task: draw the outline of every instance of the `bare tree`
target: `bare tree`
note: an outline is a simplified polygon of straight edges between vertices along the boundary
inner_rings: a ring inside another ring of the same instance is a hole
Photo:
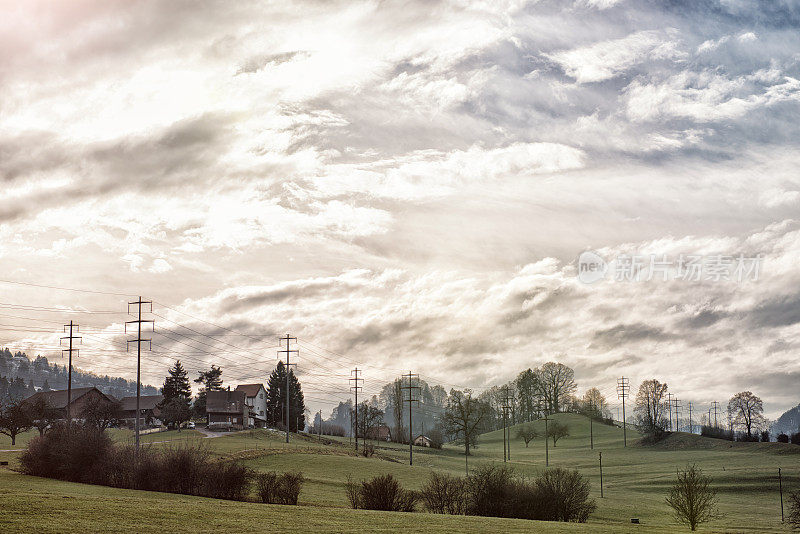
[[[711,481],[710,477],[703,475],[702,470],[693,465],[678,473],[677,479],[666,499],[667,504],[673,509],[676,518],[679,522],[688,526],[694,532],[699,524],[710,521],[718,516],[716,492],[710,487]]]
[[[100,398],[95,397],[88,400],[83,407],[81,411],[80,416],[88,426],[92,426],[102,432],[112,426],[118,425],[122,417],[123,412],[119,402],[109,402]]]
[[[403,411],[403,398],[402,379],[395,379],[393,384],[392,407],[395,424],[395,440],[399,442],[403,441],[405,435]]]
[[[458,439],[463,439],[465,446],[465,455],[470,456],[470,446],[475,444],[483,421],[490,409],[487,404],[473,397],[471,390],[467,389],[463,391],[452,390],[443,417],[443,424],[446,432],[454,436]]]
[[[10,436],[12,446],[14,446],[17,435],[28,430],[33,426],[27,407],[23,403],[15,402],[7,405],[0,410],[0,433]]]
[[[668,387],[666,383],[660,383],[656,378],[642,382],[636,397],[636,404],[635,409],[637,424],[641,432],[651,437],[658,437],[663,433],[667,425],[667,413],[668,408],[665,404],[665,399]]]
[[[595,418],[604,418],[606,409],[606,399],[596,387],[593,387],[586,391],[581,401],[581,409],[587,416]]]
[[[549,413],[555,413],[559,412],[561,407],[575,391],[577,387],[574,380],[574,371],[570,368],[560,363],[552,362],[547,362],[538,371],[538,383],[543,395],[546,407]]]
[[[358,415],[356,423],[359,435],[366,439],[376,439],[376,427],[384,423],[384,412],[374,405],[367,402],[363,402],[358,404]],[[351,413],[351,419],[356,420],[355,415]]]
[[[529,443],[539,436],[539,435],[532,423],[526,423],[517,428],[516,437],[524,440],[526,448],[528,447]]]
[[[760,398],[749,391],[745,391],[736,394],[729,400],[728,407],[728,412],[730,413],[732,425],[736,425],[745,430],[748,438],[752,438],[752,432],[753,428],[758,428],[764,424],[765,420],[763,416],[763,404]]]
[[[28,414],[31,421],[32,426],[39,430],[40,436],[44,434],[45,430],[53,425],[59,418],[60,414],[58,410],[50,405],[43,397],[38,397],[32,402],[27,403]]]
[[[557,421],[554,421],[549,427],[547,432],[548,436],[553,440],[553,446],[556,447],[557,442],[560,438],[569,436],[569,430],[568,426]]]

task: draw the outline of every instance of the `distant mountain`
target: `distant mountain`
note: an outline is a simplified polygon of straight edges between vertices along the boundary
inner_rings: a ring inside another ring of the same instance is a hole
[[[7,397],[18,399],[24,398],[40,390],[59,390],[67,388],[67,370],[65,365],[51,364],[46,357],[37,356],[32,362],[25,353],[18,352],[14,353],[7,349],[0,349],[0,400]],[[113,377],[106,375],[102,376],[73,367],[72,378],[72,386],[76,388],[94,386],[107,394],[120,398],[136,394],[136,382],[117,377]],[[157,388],[142,384],[142,395],[153,395],[158,394]]]
[[[797,406],[788,410],[779,417],[773,424],[770,431],[773,436],[783,433],[790,435],[799,431],[800,431],[800,404]]]

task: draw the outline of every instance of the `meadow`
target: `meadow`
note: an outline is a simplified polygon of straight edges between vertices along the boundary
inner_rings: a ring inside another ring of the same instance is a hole
[[[469,532],[534,530],[544,532],[621,532],[645,529],[649,532],[689,531],[675,521],[664,501],[677,470],[694,463],[711,476],[719,498],[720,518],[700,528],[708,532],[787,532],[780,520],[777,468],[782,468],[784,491],[800,490],[800,446],[775,443],[732,443],[677,432],[653,447],[640,445],[636,433],[628,429],[628,446],[624,448],[621,428],[594,423],[594,449],[590,449],[589,420],[576,414],[560,414],[555,417],[569,426],[571,436],[560,439],[555,447],[549,445],[549,465],[577,469],[590,479],[597,509],[585,525],[536,522],[503,519],[357,511],[348,509],[344,489],[348,476],[357,480],[391,472],[409,489],[419,489],[433,469],[461,476],[466,470],[463,448],[447,445],[441,451],[414,447],[414,466],[408,466],[408,446],[373,442],[377,450],[372,458],[358,457],[349,439],[293,435],[288,445],[282,433],[266,430],[247,431],[205,440],[198,431],[167,432],[145,436],[141,440],[159,448],[189,443],[207,447],[217,456],[234,458],[259,471],[302,471],[306,479],[300,498],[300,507],[285,507],[81,485],[25,476],[13,471],[19,452],[0,452],[0,458],[12,464],[0,470],[0,496],[5,504],[0,514],[0,528],[13,530],[58,531],[102,531],[112,524],[120,529],[141,530],[141,510],[146,510],[147,530],[161,530],[203,532],[229,526],[246,531],[357,531],[367,523],[371,532],[405,527],[418,532]],[[507,464],[524,477],[534,476],[545,467],[544,439],[536,438],[527,448],[512,432],[511,461]],[[502,430],[483,434],[469,459],[469,469],[488,463],[503,463]],[[114,439],[128,442],[132,436],[127,431],[113,430]],[[600,495],[599,455],[603,458],[603,499]],[[0,449],[11,449],[9,440],[0,440]],[[33,434],[29,433],[16,442],[22,446]],[[631,518],[639,519],[640,525],[631,525]],[[52,522],[55,513],[62,522]]]

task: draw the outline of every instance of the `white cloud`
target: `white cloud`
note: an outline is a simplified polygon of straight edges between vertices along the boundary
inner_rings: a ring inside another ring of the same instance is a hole
[[[588,46],[550,54],[549,57],[563,68],[566,74],[574,78],[580,83],[600,82],[615,77],[648,58],[676,60],[686,56],[678,47],[675,29],[664,31],[640,31],[619,39],[602,41]]]

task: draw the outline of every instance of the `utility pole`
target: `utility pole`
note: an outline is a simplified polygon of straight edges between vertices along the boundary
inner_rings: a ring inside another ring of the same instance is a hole
[[[692,411],[693,405],[692,407],[692,402],[688,403],[689,423],[689,432],[693,434],[693,428]]]
[[[348,380],[353,384],[350,388],[355,394],[355,406],[354,410],[355,418],[354,430],[355,442],[355,449],[358,453],[358,391],[363,388],[359,385],[359,381],[363,383],[363,379],[359,377],[360,370],[357,367],[351,371],[351,376]]]
[[[780,495],[781,513],[781,521],[783,524],[784,520],[784,507],[783,502],[782,487],[782,483],[781,468],[778,468],[779,486]]]
[[[410,372],[406,375],[402,375],[403,377],[408,379],[408,386],[402,386],[402,389],[408,389],[408,398],[406,401],[409,405],[409,466],[413,465],[413,432],[412,427],[413,423],[412,414],[412,402],[418,402],[419,399],[413,399],[413,391],[421,389],[421,387],[413,385],[413,378],[419,378],[419,374],[414,374]]]
[[[511,441],[510,426],[508,423],[508,414],[513,405],[514,399],[514,395],[509,393],[508,387],[505,385],[504,390],[505,390],[504,403],[502,407],[503,411],[503,421],[504,425],[503,429],[504,445],[504,461],[510,461],[510,445]]]
[[[718,429],[717,417],[719,404],[717,401],[713,401],[712,404],[713,409],[714,413],[714,427]]]
[[[73,352],[78,352],[78,349],[73,349],[73,340],[81,340],[82,344],[82,338],[74,336],[73,333],[78,331],[79,325],[75,324],[71,319],[69,325],[64,325],[64,332],[66,332],[69,327],[69,336],[61,337],[61,341],[67,339],[69,343],[69,348],[65,350],[62,349],[62,354],[67,351],[68,355],[68,377],[67,400],[67,417],[69,426],[71,429],[71,385],[72,363],[72,358]]]
[[[544,442],[545,440],[546,463],[546,467],[550,466],[549,465],[549,455],[548,432],[548,421],[550,420],[546,411],[543,419],[545,423],[545,436]]]
[[[671,393],[667,393],[667,404],[669,412],[669,430],[672,431],[673,429],[672,417],[673,403],[673,396]]]
[[[278,350],[278,354],[286,353],[286,410],[285,408],[286,416],[286,436],[285,440],[287,444],[289,443],[290,421],[290,373],[291,365],[297,365],[295,364],[290,364],[290,353],[300,354],[298,349],[290,350],[290,341],[297,341],[297,337],[291,337],[288,333],[283,337],[279,338],[279,341],[285,341],[286,345],[286,350]]]
[[[125,326],[125,330],[127,333],[127,324],[137,324],[137,335],[136,339],[126,341],[128,344],[134,342],[137,344],[137,386],[135,424],[135,448],[138,453],[140,442],[140,418],[141,414],[140,409],[141,385],[141,346],[142,342],[148,342],[149,349],[152,350],[151,339],[142,339],[142,323],[151,323],[154,332],[154,320],[142,320],[142,306],[147,303],[150,307],[150,311],[152,314],[152,301],[143,301],[140,295],[138,300],[133,302],[128,302],[128,314],[130,314],[130,308],[133,304],[137,306],[137,319],[132,321],[126,321]],[[126,350],[129,345],[126,344]]]
[[[604,497],[603,492],[603,481],[602,460],[602,452],[599,452],[599,456],[600,476],[600,486],[601,498],[603,498]]]
[[[681,406],[680,401],[677,397],[672,401],[674,402],[675,412],[675,426],[676,426],[675,430],[678,432],[680,431],[680,427],[679,420],[680,410]]]
[[[625,409],[625,400],[629,395],[630,388],[629,383],[629,379],[623,376],[618,381],[617,389],[618,397],[622,399],[623,416],[622,419],[623,425],[624,447],[627,447],[627,429]]]
[[[590,412],[589,416],[590,422],[590,449],[593,450],[593,422],[594,408],[594,404],[592,401],[590,404]]]
[[[319,410],[319,420],[318,437],[318,441],[321,441],[322,423],[323,425],[322,414],[322,410]]]

